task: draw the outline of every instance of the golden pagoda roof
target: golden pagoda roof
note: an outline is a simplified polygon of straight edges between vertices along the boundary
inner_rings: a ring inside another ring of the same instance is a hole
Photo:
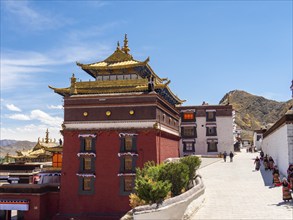
[[[23,151],[16,151],[17,155],[18,156],[10,156],[13,158],[36,158],[40,156],[49,156],[47,155],[48,153],[46,152],[61,152],[63,151],[59,149],[63,149],[62,146],[59,145],[59,143],[55,142],[55,138],[54,140],[49,138],[49,133],[48,128],[46,132],[46,137],[41,139],[39,137],[37,143],[32,149]]]
[[[73,74],[70,87],[64,88],[56,88],[49,86],[55,92],[63,96],[77,95],[96,94],[128,93],[137,92],[149,92],[149,85],[152,83],[154,91],[164,97],[169,103],[176,105],[181,104],[184,102],[172,93],[168,86],[170,82],[157,76],[148,64],[149,58],[144,61],[136,61],[129,52],[127,35],[125,35],[124,44],[121,49],[118,41],[116,50],[109,57],[102,61],[89,64],[85,64],[77,63],[82,69],[95,78],[95,81],[82,82],[78,82]],[[126,76],[129,78],[124,78]]]
[[[148,79],[130,79],[128,80],[117,80],[99,81],[77,82],[75,84],[75,93],[73,94],[104,94],[113,93],[136,92],[144,92],[148,90]],[[52,89],[57,93],[64,96],[68,95],[72,95],[71,92],[72,91],[71,87],[65,88],[55,88],[50,86],[48,87]],[[168,82],[164,84],[163,83],[155,82],[155,88],[158,89],[164,88],[167,86]]]

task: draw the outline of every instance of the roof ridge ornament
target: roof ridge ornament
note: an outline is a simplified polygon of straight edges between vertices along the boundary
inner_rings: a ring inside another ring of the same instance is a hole
[[[124,43],[124,47],[123,45],[122,51],[126,52],[125,53],[125,54],[129,54],[128,53],[130,50],[128,46],[128,43],[127,34],[125,34]]]
[[[120,42],[118,40],[117,45],[116,51],[120,50]]]

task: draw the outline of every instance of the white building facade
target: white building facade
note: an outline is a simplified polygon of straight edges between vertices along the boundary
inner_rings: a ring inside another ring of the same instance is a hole
[[[263,139],[263,134],[265,133],[266,129],[261,129],[259,130],[254,130],[253,139],[253,143],[257,150],[261,150],[261,146]]]
[[[278,121],[268,130],[264,133],[262,142],[261,147],[265,154],[267,154],[273,158],[280,171],[283,175],[287,175],[287,171],[289,164],[293,164],[293,110],[290,110]]]
[[[233,110],[231,105],[204,105],[200,106],[187,106],[177,107],[180,111],[181,117],[181,124],[180,122],[181,130],[180,153],[181,156],[194,155],[217,155],[225,151],[228,153],[234,149],[233,145],[234,141],[233,130],[234,126],[233,115]]]

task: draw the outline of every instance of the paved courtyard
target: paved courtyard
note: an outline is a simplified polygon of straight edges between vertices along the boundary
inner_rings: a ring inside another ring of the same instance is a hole
[[[199,211],[193,215],[191,219],[238,219],[258,219],[262,220],[277,219],[293,219],[293,205],[292,201],[288,203],[283,202],[282,197],[282,187],[272,187],[272,176],[271,171],[265,171],[262,166],[260,171],[254,171],[254,158],[260,154],[256,153],[247,153],[243,151],[235,156],[233,163],[230,163],[228,157],[226,163],[222,160],[203,158],[203,163],[208,165],[200,167],[198,173],[202,175],[204,183],[206,187],[205,196],[205,201]]]

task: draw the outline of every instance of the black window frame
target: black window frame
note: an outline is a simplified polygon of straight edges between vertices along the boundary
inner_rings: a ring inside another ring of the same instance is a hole
[[[135,176],[120,176],[120,185],[119,183],[120,187],[120,195],[127,196],[131,195],[130,194],[135,192]],[[132,191],[125,191],[125,183],[124,179],[126,178],[132,178]]]
[[[78,193],[81,195],[91,195],[95,193],[95,179],[97,178],[91,177],[85,177],[79,176],[78,179],[79,184]],[[84,178],[90,178],[91,182],[90,181],[91,190],[84,190],[83,188],[84,180],[83,182]]]
[[[183,152],[195,152],[195,142],[183,142]],[[187,150],[186,148],[187,146],[186,145],[188,144],[192,144],[192,150]]]
[[[135,135],[124,135],[120,137],[120,153],[128,152],[132,152],[137,153],[137,136]],[[131,150],[126,150],[125,145],[125,137],[127,136],[130,137],[128,136],[132,137],[132,146]]]
[[[80,152],[91,152],[95,153],[96,151],[96,137],[82,137],[81,135],[80,140]],[[85,142],[86,138],[91,138],[91,150],[86,150],[85,147]]]
[[[216,121],[216,111],[206,111],[206,121],[210,122],[211,121]],[[208,115],[209,117],[209,113],[213,113],[213,118],[209,118]]]
[[[207,142],[207,152],[218,152],[218,142],[216,141],[212,141],[214,142]],[[215,151],[211,151],[210,148],[210,144],[212,143],[216,144],[215,145],[216,150]]]
[[[196,126],[182,126],[181,129],[181,134],[182,138],[197,138],[197,135]],[[191,135],[186,135],[184,132],[184,131],[187,127],[189,129],[193,128],[193,134]]]
[[[131,156],[132,158],[132,169],[130,170],[125,170],[125,160],[126,156],[129,156],[127,155],[123,156],[121,156],[120,159],[120,166],[119,173],[136,173],[136,164],[138,157],[136,156]]]
[[[214,126],[213,127],[206,127],[206,136],[217,136],[217,128],[218,127]],[[213,130],[213,132],[210,132],[210,129],[212,128]]]
[[[96,157],[87,157],[81,156],[79,157],[80,161],[80,167],[79,165],[80,169],[80,173],[95,173],[95,163]],[[86,158],[91,158],[91,169],[85,169],[84,164],[84,159]]]

